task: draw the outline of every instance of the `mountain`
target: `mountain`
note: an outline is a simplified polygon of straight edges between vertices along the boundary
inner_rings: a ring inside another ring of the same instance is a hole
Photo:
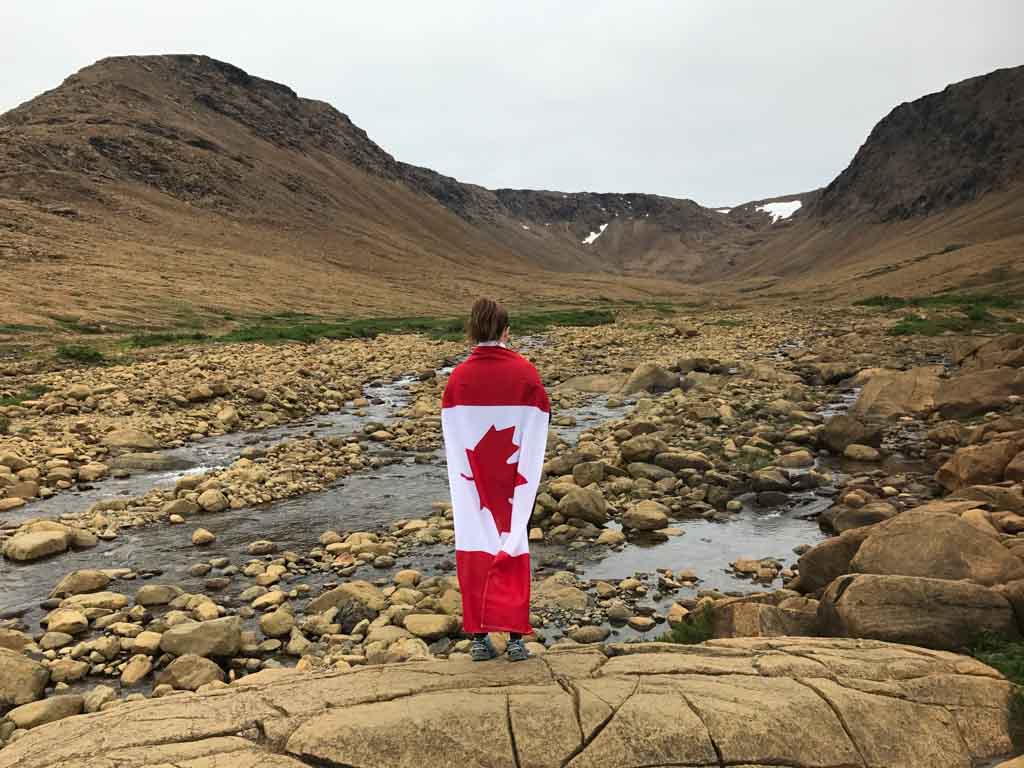
[[[907,295],[985,287],[1003,291],[1024,289],[1024,268],[1019,257],[1024,249],[1024,66],[996,71],[948,86],[944,90],[896,107],[876,125],[847,168],[818,194],[809,197],[802,216],[789,229],[747,253],[733,275],[734,285],[764,297],[781,297],[810,292],[834,298],[852,298],[883,293]]]
[[[692,298],[722,292],[773,299],[813,295],[842,299],[868,293],[935,290],[1016,280],[1023,227],[1022,159],[1022,68],[1001,70],[898,107],[878,124],[842,175],[822,189],[711,210],[691,201],[655,195],[488,189],[396,160],[336,108],[202,55],[112,57],[85,68],[52,90],[0,116],[0,258],[7,280],[0,282],[6,324],[53,324],[72,317],[125,326],[187,325],[227,316],[255,316],[290,311],[336,315],[398,315],[447,312],[485,291],[520,305],[554,305],[602,299]]]

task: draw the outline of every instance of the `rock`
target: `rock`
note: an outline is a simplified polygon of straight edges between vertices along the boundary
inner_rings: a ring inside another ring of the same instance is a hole
[[[567,519],[576,518],[601,526],[608,521],[607,503],[599,491],[589,488],[573,488],[558,501],[558,512]]]
[[[649,480],[653,482],[674,478],[674,473],[657,465],[644,462],[630,462],[626,468],[631,477]]]
[[[869,462],[877,462],[881,460],[881,455],[879,451],[870,446],[853,443],[846,447],[843,453],[844,457],[852,461]]]
[[[139,430],[129,428],[111,431],[103,437],[102,442],[115,453],[138,451],[153,451],[159,447],[158,442],[150,435]]]
[[[83,633],[88,629],[89,623],[85,615],[76,609],[58,608],[50,613],[46,619],[47,627],[50,632],[64,633],[73,636]]]
[[[142,681],[151,671],[153,666],[151,658],[148,655],[138,654],[133,656],[123,670],[121,675],[120,682],[123,687],[130,687],[135,685]]]
[[[653,363],[644,363],[637,367],[628,377],[621,390],[622,394],[631,394],[643,391],[649,392],[666,391],[679,386],[679,376]]]
[[[841,637],[865,638],[904,643],[945,650],[963,651],[970,648],[982,634],[989,633],[1013,639],[1020,637],[1010,602],[994,590],[969,582],[909,576],[851,575],[839,577],[825,592],[818,609],[819,626],[823,634]]]
[[[117,696],[116,692],[110,687],[103,685],[98,685],[92,689],[89,693],[84,696],[84,712],[91,713],[101,711],[106,704],[116,700]]]
[[[622,527],[643,531],[649,531],[660,530],[667,527],[669,510],[663,505],[653,500],[644,500],[630,507],[622,516]]]
[[[341,624],[343,632],[350,632],[355,625],[364,619],[372,621],[386,606],[386,597],[376,586],[365,581],[358,580],[345,583],[313,599],[306,607],[306,614],[322,613],[333,608],[339,609],[336,621]]]
[[[603,642],[610,635],[610,631],[607,627],[587,625],[571,630],[567,633],[570,638],[577,643],[584,644],[590,644]]]
[[[620,531],[611,529],[601,530],[601,532],[595,542],[601,545],[615,546],[624,543],[626,539],[625,535]]]
[[[583,611],[588,607],[588,599],[586,593],[577,587],[575,578],[571,573],[559,572],[545,579],[532,590],[532,603],[534,607],[545,609],[557,609]]]
[[[166,605],[172,602],[176,598],[183,594],[183,589],[172,585],[152,584],[148,584],[143,586],[136,592],[135,601],[137,605],[149,607]]]
[[[928,577],[953,580],[964,579],[988,586],[1024,578],[1024,564],[998,542],[954,515],[911,510],[872,528],[850,563],[850,572],[874,574]]]
[[[654,463],[658,466],[673,472],[677,472],[683,469],[693,469],[701,472],[705,472],[713,468],[713,463],[704,453],[693,451],[668,451],[654,455]]]
[[[227,499],[221,491],[214,489],[209,489],[201,493],[196,502],[204,511],[213,513],[223,511],[228,508],[229,504]]]
[[[1005,407],[1009,397],[1024,395],[1024,370],[1008,367],[998,367],[985,370],[973,371],[959,374],[942,382],[935,397],[935,404],[943,418],[964,419]]]
[[[204,528],[199,528],[194,531],[191,538],[192,544],[196,546],[205,546],[213,543],[216,539],[216,535]]]
[[[604,463],[600,461],[586,461],[575,465],[572,471],[573,477],[577,485],[581,487],[585,487],[594,483],[598,483],[602,481],[604,477]]]
[[[836,454],[843,454],[847,447],[853,444],[864,445],[879,449],[882,441],[882,430],[876,425],[869,425],[858,419],[845,414],[839,414],[828,419],[817,436],[819,444]]]
[[[115,470],[130,470],[144,472],[158,472],[169,471],[182,468],[186,465],[181,460],[169,455],[157,452],[130,452],[122,454],[111,460],[110,467]]]
[[[624,441],[619,447],[624,462],[648,462],[652,460],[659,454],[668,452],[668,446],[660,439],[648,434],[642,434]]]
[[[3,554],[6,558],[18,562],[28,562],[64,552],[69,548],[71,539],[67,532],[56,530],[41,530],[16,534],[5,543],[3,549]]]
[[[819,523],[824,530],[832,531],[838,533],[853,529],[872,525],[895,517],[899,511],[891,504],[879,501],[869,503],[861,507],[849,507],[841,505],[829,509],[819,517]]]
[[[409,614],[404,621],[404,627],[415,636],[430,641],[453,635],[459,631],[460,623],[454,616],[431,614]]]
[[[177,516],[182,518],[186,518],[199,512],[201,508],[198,504],[183,498],[179,498],[169,502],[161,507],[161,515],[167,517]]]
[[[948,491],[956,491],[966,486],[987,484],[1001,481],[1008,466],[1019,451],[1019,443],[1012,441],[995,441],[985,444],[968,446],[957,450],[953,455],[938,471],[935,476],[936,481]]]
[[[146,654],[152,656],[157,654],[160,648],[162,634],[157,632],[149,631],[143,631],[134,638],[132,649],[136,654]]]
[[[792,588],[807,593],[818,593],[840,576],[849,573],[851,569],[850,564],[863,542],[870,533],[870,528],[856,528],[845,532],[838,536],[827,540],[815,546],[800,556],[798,563],[799,576]]]
[[[157,678],[157,684],[169,684],[176,690],[185,690],[194,691],[202,686],[215,681],[223,682],[225,678],[224,672],[215,662],[197,655],[184,655],[173,661]]]
[[[640,632],[646,632],[651,630],[656,626],[656,622],[653,618],[646,616],[640,616],[636,615],[630,617],[627,621],[628,625],[633,629]]]
[[[262,615],[259,622],[260,628],[264,635],[273,638],[277,638],[289,636],[295,625],[295,619],[293,615],[290,611],[283,608],[280,608],[272,612]]]
[[[236,408],[234,406],[228,405],[221,409],[216,415],[216,420],[222,428],[229,431],[234,429],[240,423],[240,418]]]
[[[97,462],[91,462],[78,467],[78,481],[84,483],[90,483],[95,482],[106,476],[109,470],[108,465]]]
[[[797,468],[805,468],[813,466],[815,462],[813,454],[806,450],[798,450],[778,457],[774,462],[778,467],[790,469]]]
[[[104,589],[111,581],[110,576],[99,570],[83,569],[71,572],[62,578],[50,593],[51,598],[65,597],[78,594],[96,592]]]
[[[816,635],[817,615],[813,612],[784,609],[773,605],[751,602],[741,598],[734,601],[716,605],[713,614],[713,635],[717,638],[795,636]]]
[[[6,512],[19,507],[23,506],[26,502],[24,498],[11,496],[13,497],[0,498],[0,512]]]
[[[419,582],[422,576],[419,571],[412,569],[405,569],[396,573],[393,580],[397,587],[415,587]]]
[[[934,410],[936,405],[936,397],[942,382],[938,375],[942,370],[938,367],[921,367],[902,372],[891,371],[879,372],[870,378],[851,410],[850,415],[855,418],[874,419],[887,419],[899,416],[925,414]]]
[[[34,644],[32,637],[19,631],[0,627],[0,649],[5,649],[21,653],[31,648]]]
[[[92,609],[99,609],[107,611],[115,611],[126,607],[129,601],[126,596],[116,592],[107,591],[103,592],[93,592],[69,596],[61,601],[60,608],[74,608],[86,612]]]
[[[160,649],[177,656],[190,655],[221,657],[229,657],[237,654],[241,644],[241,620],[237,617],[226,617],[202,622],[188,622],[176,625],[164,632],[161,638]]]
[[[274,542],[266,540],[261,540],[250,543],[248,547],[249,554],[256,556],[261,556],[271,554],[277,551],[277,546]]]
[[[313,764],[414,768],[441,763],[453,765],[593,767],[639,765],[847,766],[862,765],[908,768],[965,768],[1012,752],[1008,711],[1013,686],[973,659],[882,643],[828,638],[757,638],[713,641],[695,646],[643,643],[608,645],[608,657],[593,646],[574,646],[518,664],[426,660],[414,666],[386,666],[343,673],[262,672],[212,694],[158,698],[33,729],[0,751],[0,768],[93,768],[119,759],[121,768],[179,765],[242,768],[300,768]],[[259,733],[281,735],[264,740]]]
[[[1022,451],[1008,464],[1004,472],[1004,476],[1005,480],[1018,483],[1024,483],[1024,451]]]
[[[44,724],[57,721],[81,713],[84,706],[84,698],[79,695],[60,695],[20,706],[7,713],[7,717],[17,728],[28,730]]]
[[[17,652],[0,647],[0,711],[34,701],[42,696],[50,677],[48,669],[41,664]]]
[[[51,682],[56,683],[71,683],[83,679],[89,671],[90,667],[88,663],[67,658],[63,658],[54,662],[49,665]]]

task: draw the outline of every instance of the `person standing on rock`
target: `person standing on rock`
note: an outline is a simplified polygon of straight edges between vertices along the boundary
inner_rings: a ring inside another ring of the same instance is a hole
[[[493,658],[498,654],[486,633],[505,632],[511,634],[506,653],[511,661],[525,660],[529,655],[521,636],[529,634],[530,566],[528,547],[528,528],[542,472],[550,411],[548,396],[532,363],[508,348],[509,316],[503,305],[484,297],[474,303],[467,326],[468,336],[475,345],[468,358],[453,370],[444,392],[442,402],[442,422],[454,519],[457,573],[462,595],[464,631],[472,635],[471,657],[477,662]]]

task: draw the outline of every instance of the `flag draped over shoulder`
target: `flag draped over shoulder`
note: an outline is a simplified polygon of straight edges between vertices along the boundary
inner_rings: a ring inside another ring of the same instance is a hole
[[[442,399],[442,423],[454,517],[457,571],[462,594],[464,631],[472,633],[499,631],[529,634],[530,568],[528,545],[528,527],[542,472],[550,410],[548,397],[532,364],[517,353],[500,346],[476,346],[468,358],[452,371]]]

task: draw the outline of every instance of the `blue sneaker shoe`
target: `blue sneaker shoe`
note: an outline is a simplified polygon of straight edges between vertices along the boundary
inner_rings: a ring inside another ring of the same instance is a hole
[[[481,638],[474,638],[470,648],[470,653],[471,659],[475,662],[491,660],[495,658],[498,654],[491,641],[488,635]]]
[[[531,656],[522,639],[510,640],[507,645],[506,653],[509,660],[514,662],[527,660]]]

